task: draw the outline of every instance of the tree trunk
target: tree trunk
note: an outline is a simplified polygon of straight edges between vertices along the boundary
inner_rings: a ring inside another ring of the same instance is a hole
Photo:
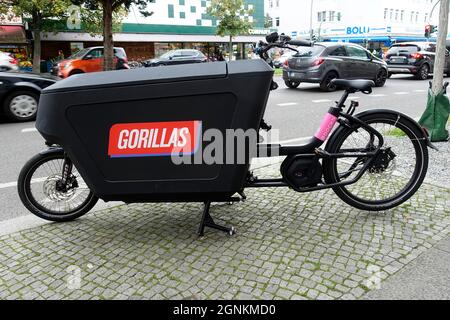
[[[112,0],[103,0],[103,33],[104,55],[104,70],[106,71],[115,69],[114,64],[114,49],[113,51],[114,45],[113,41],[112,22]]]
[[[441,0],[439,16],[438,35],[436,51],[434,69],[433,74],[433,83],[432,90],[434,95],[438,95],[442,91],[443,87],[443,76],[446,60],[446,39],[448,31],[449,9],[449,0]]]
[[[229,61],[232,61],[233,53],[233,45],[232,38],[233,38],[230,34],[229,43]]]
[[[41,18],[39,13],[35,11],[32,14],[33,37],[34,38],[33,47],[33,66],[32,68],[33,72],[38,73],[40,72],[41,52]]]

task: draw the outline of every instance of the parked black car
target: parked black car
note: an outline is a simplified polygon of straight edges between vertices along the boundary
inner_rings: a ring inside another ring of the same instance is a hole
[[[413,74],[416,79],[425,80],[428,78],[429,74],[433,72],[435,58],[436,44],[427,42],[416,42],[414,43],[401,43],[393,45],[386,54],[385,59],[388,65],[390,75],[395,74]],[[446,58],[445,68],[444,72],[448,72],[450,65],[450,58],[447,51]]]
[[[388,69],[386,63],[382,60],[372,55],[369,51],[358,45],[340,43],[324,42],[322,43],[317,43],[312,47],[298,47],[299,52],[289,59],[283,70],[283,78],[286,85],[290,88],[297,88],[302,82],[313,83],[319,83],[322,91],[333,91],[338,88],[330,82],[335,78],[350,79],[369,79],[375,81],[376,86],[384,86],[388,75]]]
[[[177,50],[172,50],[165,53],[158,58],[148,60],[143,62],[144,67],[150,67],[168,65],[188,64],[193,63],[200,63],[208,61],[207,57],[201,52],[197,50],[191,49],[181,49]]]
[[[42,75],[10,71],[11,72],[0,72],[0,111],[9,118],[15,121],[26,121],[35,119],[38,105],[39,97],[41,90],[55,83],[58,79],[57,77],[46,75]]]

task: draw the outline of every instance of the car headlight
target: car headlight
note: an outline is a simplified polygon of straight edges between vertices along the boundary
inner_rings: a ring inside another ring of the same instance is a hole
[[[71,63],[69,62],[65,64],[64,69],[68,69],[71,65]]]

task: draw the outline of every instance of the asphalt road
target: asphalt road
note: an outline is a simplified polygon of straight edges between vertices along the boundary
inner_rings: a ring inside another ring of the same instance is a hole
[[[317,85],[302,84],[298,89],[287,89],[281,78],[277,78],[281,88],[271,93],[266,110],[265,120],[275,128],[280,128],[278,141],[292,144],[304,137],[313,136],[323,116],[334,101],[339,99],[343,92],[325,93],[321,92]],[[23,123],[9,123],[4,119],[0,119],[0,186],[0,221],[24,215],[30,214],[22,205],[18,197],[15,184],[20,170],[26,161],[45,147],[44,142],[39,133],[35,131],[33,122]],[[361,93],[353,95],[348,99],[357,99],[360,103],[360,110],[384,108],[400,111],[414,118],[420,117],[426,105],[427,97],[428,81],[419,81],[406,76],[395,76],[382,88],[375,88],[372,95],[365,95]]]

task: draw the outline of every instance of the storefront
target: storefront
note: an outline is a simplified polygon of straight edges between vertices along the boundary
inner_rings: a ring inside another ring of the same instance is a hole
[[[10,54],[19,61],[19,67],[26,68],[31,66],[30,59],[30,43],[26,36],[27,34],[23,25],[19,24],[12,24],[8,25],[0,25],[0,51],[12,53]]]

